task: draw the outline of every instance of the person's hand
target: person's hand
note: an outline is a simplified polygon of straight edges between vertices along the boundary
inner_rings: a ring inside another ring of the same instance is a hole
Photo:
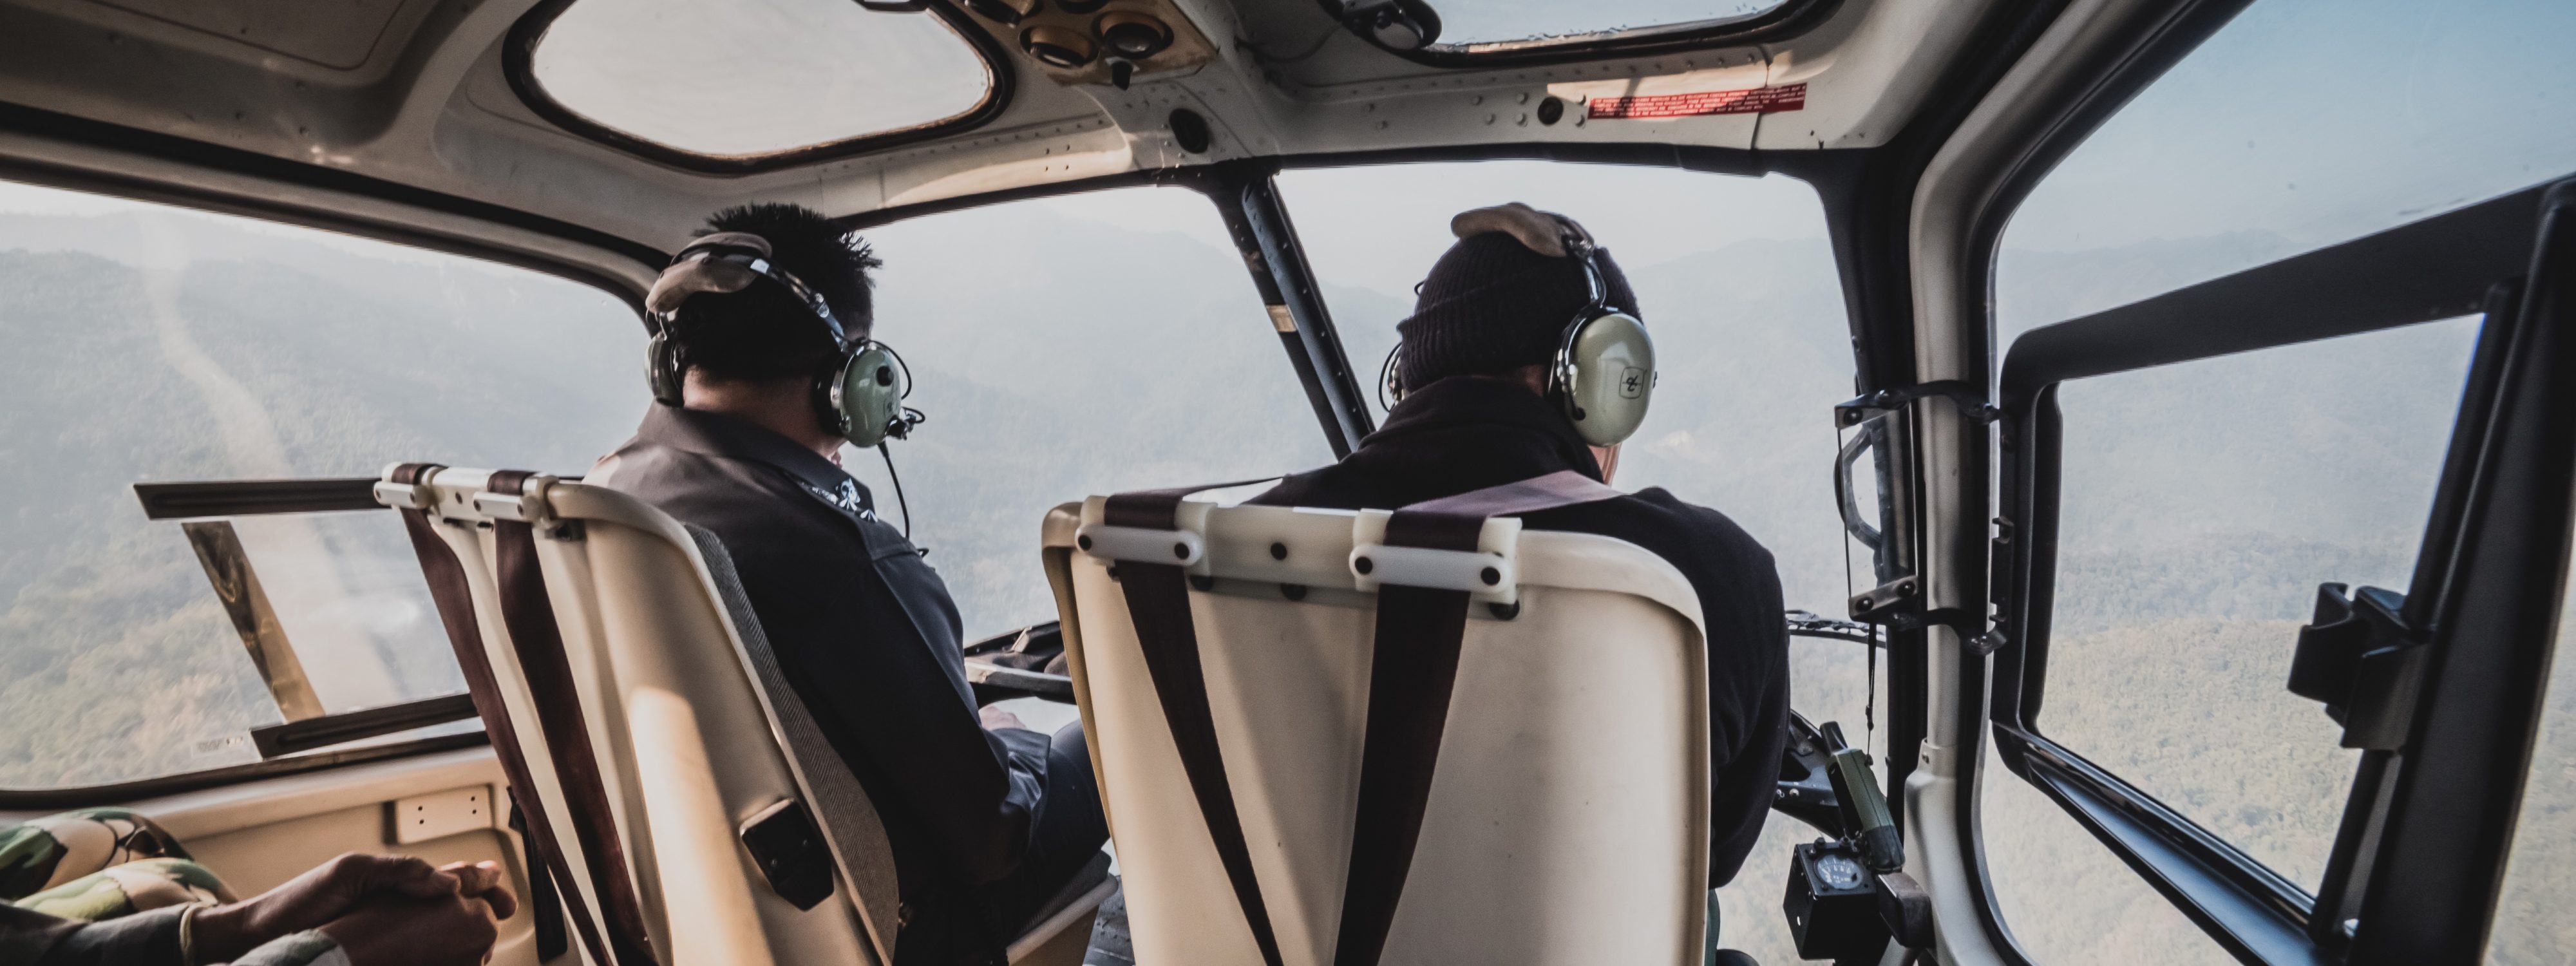
[[[433,899],[417,899],[391,893],[370,899],[348,914],[320,928],[342,947],[352,966],[478,966],[488,960],[498,935],[497,919],[508,917],[515,909],[515,897],[498,885],[498,870],[486,864],[458,869],[461,891]],[[481,892],[464,891],[480,885]]]
[[[202,962],[227,962],[264,942],[319,926],[342,917],[372,895],[381,894],[419,900],[458,895],[463,882],[455,871],[438,869],[415,857],[348,853],[335,858],[261,895],[236,903],[203,909],[192,916],[192,940]]]
[[[455,876],[459,883],[457,894],[466,898],[483,900],[489,907],[495,919],[507,920],[515,913],[517,902],[514,894],[506,887],[506,878],[497,863],[489,861],[470,863],[459,862],[440,867],[439,871]]]
[[[985,706],[979,709],[979,717],[983,726],[987,729],[1008,728],[1025,730],[1026,726],[1016,715],[997,706]]]

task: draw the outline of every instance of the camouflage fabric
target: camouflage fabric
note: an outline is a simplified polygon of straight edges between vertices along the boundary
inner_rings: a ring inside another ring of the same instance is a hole
[[[9,915],[0,916],[0,963],[42,962],[78,966],[128,966],[137,962],[179,965],[184,947],[181,906],[235,901],[235,896],[212,872],[193,861],[173,836],[146,818],[127,809],[103,808],[63,813],[0,829],[0,906],[12,907]],[[351,966],[346,951],[320,931],[306,931],[271,940],[232,962],[234,966]]]
[[[230,902],[236,898],[212,872],[194,862],[174,837],[148,819],[127,809],[103,808],[67,812],[0,829],[0,900],[62,918],[95,922],[150,909],[201,902]]]
[[[317,929],[289,935],[262,945],[233,962],[230,966],[350,966],[349,956],[336,941]]]

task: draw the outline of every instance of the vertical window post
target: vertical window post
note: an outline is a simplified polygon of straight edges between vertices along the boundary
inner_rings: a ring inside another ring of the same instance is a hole
[[[1214,201],[1241,255],[1337,458],[1347,456],[1375,426],[1366,395],[1353,373],[1272,176],[1276,164],[1236,162],[1212,166],[1201,176],[1186,182]]]

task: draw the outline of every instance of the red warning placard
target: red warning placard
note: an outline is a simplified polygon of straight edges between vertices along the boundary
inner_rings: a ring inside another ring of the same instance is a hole
[[[1588,118],[1593,119],[1653,119],[1695,116],[1795,111],[1803,108],[1807,85],[1802,82],[1783,86],[1747,89],[1591,98],[1588,103]]]

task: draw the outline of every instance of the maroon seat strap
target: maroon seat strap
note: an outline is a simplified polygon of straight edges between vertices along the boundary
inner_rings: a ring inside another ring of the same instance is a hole
[[[1201,813],[1266,966],[1283,966],[1278,943],[1250,858],[1246,838],[1226,774],[1213,720],[1202,662],[1189,605],[1187,578],[1181,565],[1119,561],[1117,573],[1149,675]],[[1177,530],[1176,511],[1186,495],[1240,483],[1121,494],[1107,498],[1103,521],[1113,526]]]
[[[1375,966],[1380,960],[1419,839],[1460,660],[1470,596],[1469,592],[1382,584],[1378,596],[1362,762],[1349,864],[1334,958],[1335,966]],[[1397,510],[1387,523],[1386,545],[1474,552],[1487,518],[1594,502],[1624,494],[1571,469],[1544,476],[1411,505]]]
[[[524,821],[534,854],[546,866],[543,875],[560,884],[576,881],[555,836],[548,814],[532,781],[524,753],[499,690],[480,634],[466,571],[454,552],[437,534],[425,509],[402,509],[402,515],[428,587],[475,706]],[[587,906],[575,894],[564,904],[592,961],[603,966],[613,963]],[[417,463],[398,466],[389,481],[414,486],[438,466]]]
[[[584,853],[590,881],[608,924],[607,937],[615,958],[599,966],[650,966],[655,960],[601,774],[576,685],[537,556],[533,527],[523,520],[494,519],[495,565],[499,604],[568,808],[574,813],[573,829]],[[489,479],[486,491],[519,498],[533,474],[523,471],[497,471]]]

